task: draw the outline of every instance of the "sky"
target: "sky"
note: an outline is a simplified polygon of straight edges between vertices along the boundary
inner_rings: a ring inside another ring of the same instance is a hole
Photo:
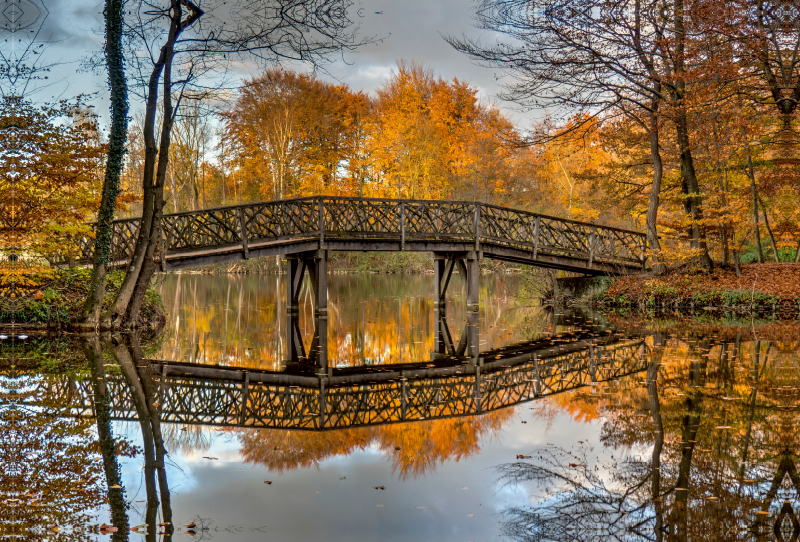
[[[519,112],[513,105],[499,101],[496,96],[502,90],[495,78],[496,70],[479,66],[446,43],[443,35],[492,38],[476,28],[474,18],[475,6],[473,0],[355,0],[349,15],[357,23],[359,38],[376,37],[376,42],[334,60],[319,77],[333,82],[345,83],[355,90],[374,91],[389,77],[399,59],[424,63],[445,79],[456,77],[477,87],[482,100],[495,103],[514,121],[524,125],[532,118],[531,114]],[[41,65],[53,65],[47,79],[26,87],[9,87],[9,81],[2,81],[4,94],[17,89],[39,103],[86,93],[97,93],[92,99],[103,125],[108,121],[108,103],[105,73],[94,73],[81,69],[85,59],[102,49],[102,3],[95,0],[13,0],[23,7],[38,4],[45,16],[30,27],[39,31],[37,40],[47,42],[42,55],[37,58]],[[246,66],[235,75],[242,78],[254,75],[258,68]],[[139,101],[132,97],[131,104],[133,113],[141,108]],[[16,34],[33,33],[27,28]],[[286,66],[303,71],[303,66]]]

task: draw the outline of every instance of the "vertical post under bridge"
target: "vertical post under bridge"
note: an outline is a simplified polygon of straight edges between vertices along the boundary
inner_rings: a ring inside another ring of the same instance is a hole
[[[479,311],[479,266],[480,252],[470,251],[465,253],[434,253],[434,303],[436,307],[444,307],[447,290],[454,270],[457,265],[465,286],[467,297],[467,311]]]

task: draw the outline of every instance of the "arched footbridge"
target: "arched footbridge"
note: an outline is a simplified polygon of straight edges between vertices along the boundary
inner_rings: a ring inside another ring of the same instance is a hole
[[[161,240],[155,258],[162,272],[213,263],[237,261],[253,258],[280,255],[289,259],[289,307],[296,305],[299,286],[306,271],[310,273],[317,298],[325,299],[328,251],[415,251],[434,252],[437,302],[442,300],[454,269],[466,278],[468,308],[478,308],[478,261],[484,258],[595,275],[623,275],[641,272],[646,266],[646,236],[642,233],[559,218],[476,202],[326,197],[306,197],[162,215]],[[140,218],[115,220],[112,247],[112,265],[123,266],[130,262],[138,234]],[[93,240],[83,239],[78,262],[87,264],[92,261]],[[316,306],[323,313],[327,310],[323,301]]]

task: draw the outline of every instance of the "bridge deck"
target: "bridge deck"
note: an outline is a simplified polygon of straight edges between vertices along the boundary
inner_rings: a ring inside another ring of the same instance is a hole
[[[639,272],[646,266],[646,236],[636,232],[553,217],[481,203],[363,198],[309,197],[288,200],[264,202],[164,215],[161,220],[162,242],[156,258],[163,271],[266,256],[298,254],[319,250],[352,251],[426,251],[444,253],[464,253],[522,264],[595,274],[627,274]],[[140,222],[139,218],[114,221],[112,260],[118,266],[128,264],[132,255]],[[91,263],[93,240],[81,240],[79,263]]]

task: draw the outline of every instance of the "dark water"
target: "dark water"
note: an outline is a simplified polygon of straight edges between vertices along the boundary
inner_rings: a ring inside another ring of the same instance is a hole
[[[642,321],[634,317],[555,312],[515,299],[517,276],[483,276],[480,317],[469,317],[458,294],[448,300],[447,311],[435,311],[429,294],[431,276],[332,276],[326,357],[309,355],[316,322],[308,305],[297,320],[307,357],[292,357],[279,277],[170,276],[161,286],[171,318],[165,337],[155,344],[132,337],[101,337],[94,340],[29,338],[0,341],[2,364],[0,537],[11,540],[167,540],[182,538],[229,540],[444,540],[797,540],[798,476],[797,472],[798,326],[793,322]]]

